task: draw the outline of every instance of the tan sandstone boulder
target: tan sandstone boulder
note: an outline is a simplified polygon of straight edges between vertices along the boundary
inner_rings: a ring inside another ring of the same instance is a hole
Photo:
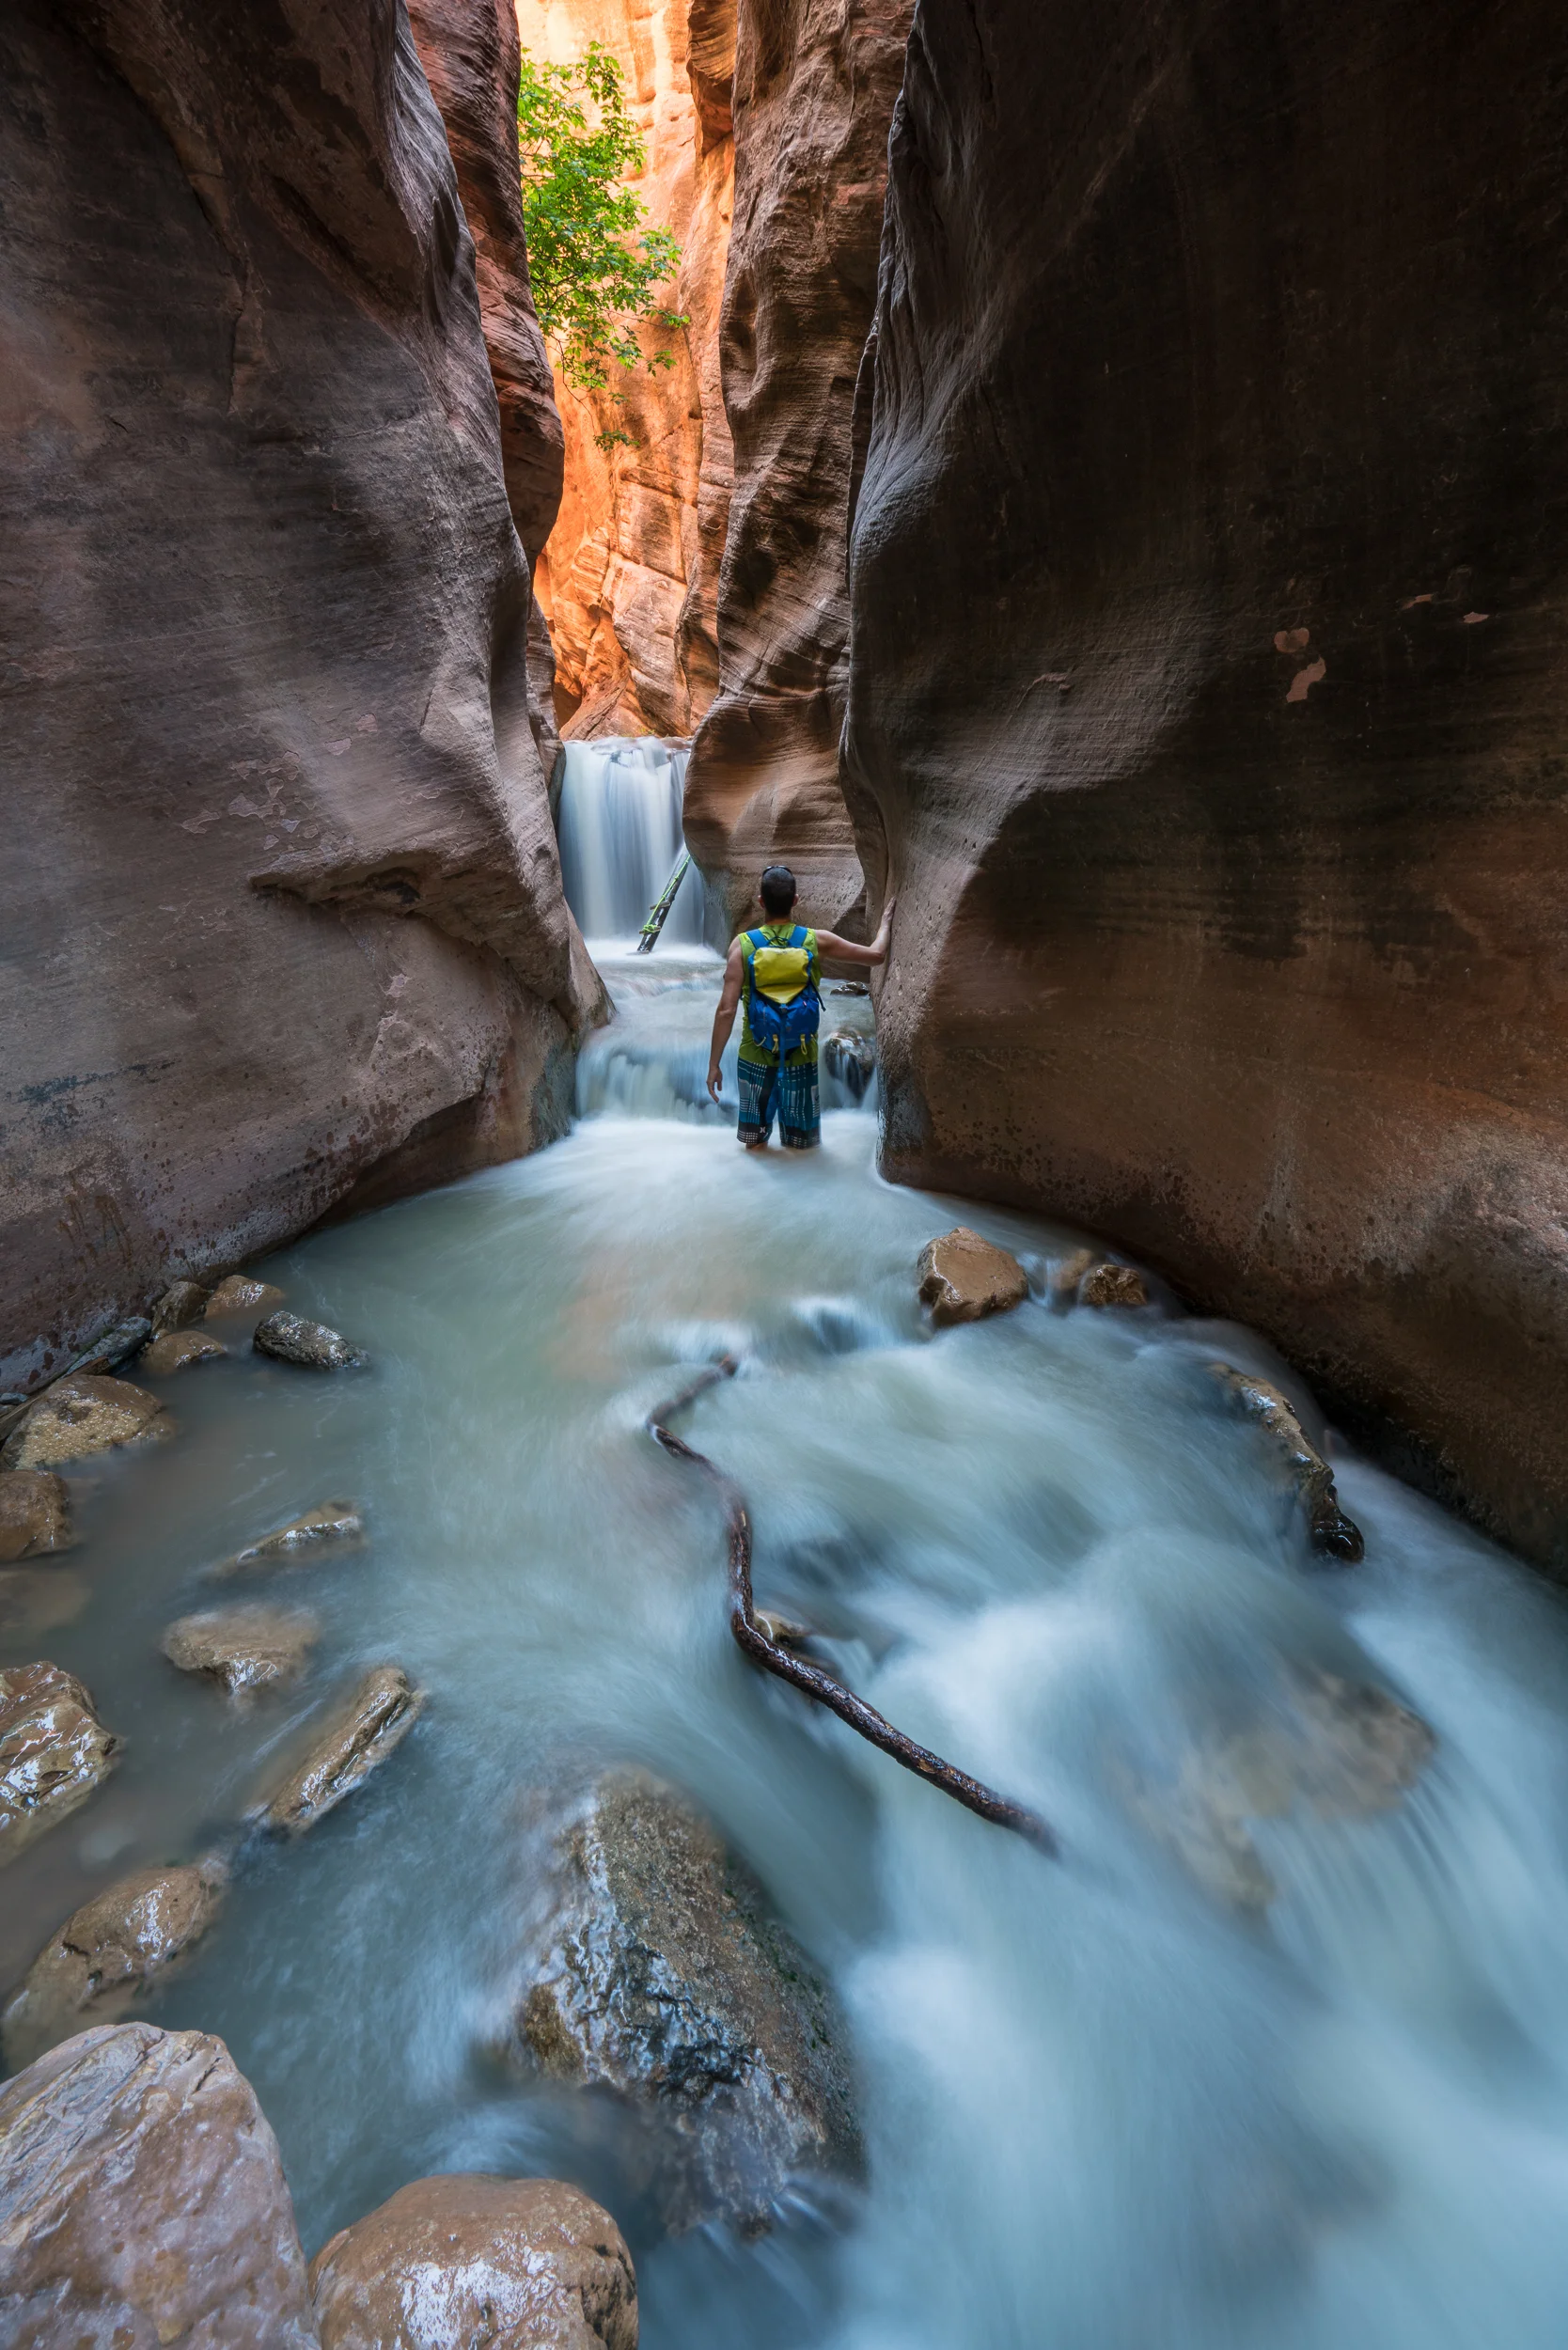
[[[62,1479],[44,1469],[20,1469],[0,1474],[0,1563],[9,1563],[71,1547],[73,1541],[69,1519],[68,1490]]]
[[[614,2219],[588,2197],[563,2183],[454,2174],[417,2181],[328,2242],[310,2265],[310,2283],[322,2350],[636,2350],[637,2289],[631,2257]]]
[[[217,1577],[251,1570],[309,1562],[322,1547],[331,1545],[354,1546],[364,1538],[364,1519],[352,1502],[335,1499],[317,1505],[238,1552],[210,1571]]]
[[[0,2338],[10,2350],[316,2350],[304,2259],[274,2134],[221,2040],[196,2031],[165,2032],[137,2021],[97,2029],[67,2040],[0,2089]]]
[[[1134,1309],[1149,1305],[1149,1293],[1144,1277],[1137,1269],[1110,1260],[1099,1260],[1085,1274],[1078,1289],[1078,1302],[1090,1308]]]
[[[182,1327],[166,1331],[153,1340],[140,1356],[140,1367],[148,1373],[156,1376],[165,1375],[195,1364],[215,1360],[225,1356],[228,1350],[212,1336],[193,1329]]]
[[[1015,1308],[1028,1295],[1027,1278],[1017,1260],[967,1227],[959,1226],[927,1244],[918,1260],[920,1299],[931,1310],[933,1324],[938,1327],[974,1321]]]
[[[46,1389],[0,1449],[0,1469],[46,1468],[134,1442],[165,1438],[173,1433],[173,1424],[158,1399],[129,1383],[115,1378],[71,1373]]]
[[[18,2068],[90,2021],[105,2023],[118,2017],[156,1976],[164,1972],[203,1935],[217,1913],[227,1882],[227,1868],[215,1859],[193,1866],[144,1870],[132,1873],[77,1910],[39,1954],[23,1985],[7,2004],[0,2023],[7,2063]]]
[[[257,1605],[197,1612],[177,1620],[166,1628],[162,1643],[164,1654],[179,1670],[203,1675],[218,1683],[230,1697],[243,1697],[295,1679],[320,1636],[318,1621],[308,1613]]]
[[[301,1763],[267,1796],[255,1816],[267,1830],[296,1836],[306,1832],[375,1771],[410,1731],[423,1708],[424,1697],[400,1668],[387,1664],[371,1670],[359,1684],[347,1705],[318,1736]]]
[[[44,1661],[0,1671],[0,1866],[4,1866],[45,1830],[77,1809],[110,1772],[120,1743],[98,1721],[91,1696],[75,1677]]]
[[[248,1311],[268,1312],[284,1304],[285,1292],[274,1285],[240,1274],[232,1274],[221,1280],[212,1292],[205,1306],[205,1318],[212,1319]]]

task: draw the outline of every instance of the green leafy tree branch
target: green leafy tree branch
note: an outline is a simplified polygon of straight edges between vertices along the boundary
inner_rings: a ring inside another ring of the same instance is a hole
[[[576,63],[540,63],[524,52],[518,102],[524,214],[535,306],[553,358],[566,382],[585,390],[601,390],[610,382],[610,367],[662,368],[673,364],[673,353],[664,347],[645,352],[635,330],[646,320],[671,333],[689,321],[658,297],[680,265],[680,246],[666,227],[644,227],[648,208],[623,181],[644,164],[642,138],[627,108],[621,70],[617,59],[595,41]],[[613,428],[597,435],[600,446],[631,445],[631,434]]]

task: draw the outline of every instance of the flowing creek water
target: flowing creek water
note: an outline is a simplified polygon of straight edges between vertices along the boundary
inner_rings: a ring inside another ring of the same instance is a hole
[[[876,1118],[830,1092],[819,1154],[745,1157],[700,1091],[718,964],[693,945],[643,960],[600,949],[621,1018],[584,1053],[574,1132],[541,1154],[314,1236],[259,1269],[371,1352],[368,1373],[315,1378],[243,1352],[164,1383],[178,1439],[106,1459],[76,1480],[82,1549],[34,1576],[4,1660],[46,1654],[83,1675],[127,1747],[106,1789],[6,1872],[0,1972],[15,1977],[67,1912],[133,1864],[194,1856],[228,1833],[259,1773],[328,1692],[390,1656],[429,1690],[426,1716],[380,1774],[302,1842],[251,1850],[213,1932],[146,2012],[224,2035],[279,2134],[307,2248],[415,2176],[454,2168],[571,2176],[616,2208],[637,2252],[646,2350],[1554,2350],[1568,2300],[1568,1651],[1560,1599],[1400,1484],[1340,1452],[1341,1496],[1368,1537],[1365,1564],[1338,1573],[1314,1562],[1259,1429],[1226,1413],[1205,1362],[1270,1363],[1255,1339],[1177,1312],[1062,1310],[1050,1276],[1079,1237],[1021,1216],[887,1186],[875,1173]],[[834,2198],[805,2189],[763,2238],[656,2238],[630,2196],[612,2117],[501,2075],[484,2055],[508,2008],[530,1788],[610,1759],[645,1764],[687,1792],[750,1864],[843,2003],[869,2155],[864,2186]],[[747,1491],[756,1522],[758,1597],[815,1623],[842,1675],[902,1727],[1056,1825],[1060,1862],[968,1815],[745,1662],[728,1636],[721,1515],[705,1482],[649,1442],[643,1415],[726,1349],[743,1363],[683,1423]],[[160,1657],[163,1626],[212,1595],[202,1570],[246,1540],[332,1495],[364,1504],[369,1543],[278,1578],[324,1622],[311,1672],[243,1714]],[[1379,1810],[1356,1797],[1376,1759],[1294,1749],[1305,1689],[1389,1692],[1431,1724],[1437,1748],[1411,1792]],[[1008,1317],[933,1335],[915,1299],[917,1250],[962,1219],[1020,1254],[1036,1293]],[[1226,1788],[1261,1771],[1274,1785],[1242,1824]],[[864,1002],[828,997],[830,1014],[870,1024]]]

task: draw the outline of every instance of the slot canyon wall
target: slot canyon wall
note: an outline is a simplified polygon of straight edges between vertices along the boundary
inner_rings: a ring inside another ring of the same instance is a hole
[[[880,1007],[889,1174],[1074,1216],[1155,1263],[1193,1300],[1261,1325],[1383,1454],[1560,1574],[1568,1562],[1568,944],[1561,877],[1568,863],[1568,585],[1560,521],[1568,493],[1568,19],[1543,0],[1476,8],[1456,0],[1337,0],[1308,16],[1269,0],[1072,9],[1058,0],[919,1],[892,148],[868,457],[855,521],[847,785],[877,890],[886,854],[901,892],[894,956]]]
[[[8,339],[3,447],[6,857],[0,870],[0,1382],[26,1382],[180,1272],[234,1263],[339,1206],[447,1176],[549,1136],[565,1119],[573,1038],[601,998],[565,907],[526,693],[529,581],[506,488],[542,524],[559,448],[524,311],[512,309],[518,385],[503,436],[452,162],[399,0],[238,0],[216,13],[194,0],[14,0],[0,24],[0,194]],[[491,243],[490,298],[509,266]]]
[[[612,368],[604,391],[583,391],[556,377],[556,394],[566,432],[565,494],[535,581],[556,650],[556,713],[569,736],[689,735],[711,703],[719,678],[714,610],[730,491],[730,450],[718,372],[718,317],[729,233],[733,171],[730,111],[735,0],[516,0],[523,44],[540,61],[573,62],[596,40],[621,64],[629,106],[644,139],[646,170],[633,184],[648,209],[649,225],[672,228],[682,253],[668,305],[690,321],[683,330],[640,329],[644,350],[667,352],[673,364],[655,372]],[[600,447],[605,431],[624,431],[631,443]]]
[[[732,928],[744,920],[761,867],[782,857],[797,871],[805,917],[857,932],[865,888],[837,770],[846,692],[849,619],[846,553],[858,374],[873,318],[889,124],[901,81],[913,0],[742,0],[733,101],[737,181],[720,341],[724,398],[733,442],[735,483],[718,594],[719,692],[695,740],[685,797],[685,836],[704,871],[722,893]]]

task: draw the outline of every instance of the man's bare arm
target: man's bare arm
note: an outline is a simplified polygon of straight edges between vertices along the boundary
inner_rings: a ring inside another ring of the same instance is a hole
[[[741,998],[744,972],[744,959],[741,942],[738,937],[731,945],[727,959],[724,981],[714,1019],[706,1089],[716,1103],[719,1099],[722,1056],[730,1035]]]
[[[896,899],[890,897],[885,906],[876,937],[869,946],[843,939],[833,933],[820,931],[816,933],[820,952],[825,957],[853,964],[878,965],[885,962],[887,954]]]

